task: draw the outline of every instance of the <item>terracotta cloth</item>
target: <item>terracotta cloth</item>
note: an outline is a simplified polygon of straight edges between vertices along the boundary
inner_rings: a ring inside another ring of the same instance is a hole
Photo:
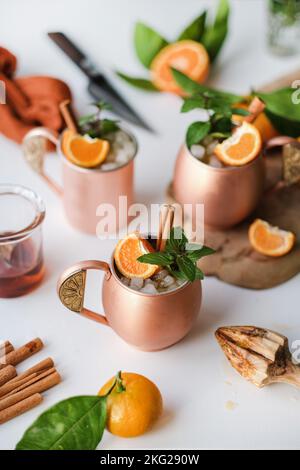
[[[6,104],[0,104],[0,132],[7,137],[19,143],[21,143],[24,136],[29,130],[37,126],[43,126],[48,127],[55,131],[60,131],[63,127],[63,121],[59,111],[59,103],[66,99],[71,99],[71,93],[67,85],[58,79],[45,76],[34,76],[19,78],[14,78],[17,62],[16,57],[4,48],[0,47],[0,81],[5,82],[6,94]]]

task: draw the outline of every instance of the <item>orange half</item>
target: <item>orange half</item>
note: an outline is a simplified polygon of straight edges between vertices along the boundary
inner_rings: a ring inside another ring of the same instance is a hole
[[[231,136],[220,144],[216,145],[215,152],[216,156],[225,164],[231,166],[242,166],[251,162],[259,155],[262,147],[262,139],[260,133],[254,125],[244,122],[241,126],[237,128]]]
[[[63,146],[64,152],[67,158],[73,163],[79,166],[86,168],[93,168],[101,164],[105,159],[109,153],[110,145],[108,141],[96,138],[92,139],[86,136],[75,134],[76,135],[66,137],[65,145]]]
[[[269,223],[258,218],[250,227],[249,232],[249,239],[252,246],[256,251],[267,256],[278,257],[288,254],[291,251],[295,244],[296,239],[295,235],[291,232],[282,230],[276,227],[271,226]]]
[[[116,247],[114,255],[115,262],[120,273],[129,279],[134,278],[139,278],[146,279],[154,275],[158,268],[158,266],[139,262],[137,258],[145,254],[155,251],[151,244],[146,240],[142,238],[136,233],[132,233],[124,239],[119,241]]]
[[[157,88],[162,91],[171,92],[181,95],[185,94],[177,84],[172,75],[171,67],[181,71],[183,73],[195,81],[201,83],[205,81],[208,75],[210,66],[210,62],[208,54],[203,45],[192,40],[184,40],[168,45],[159,52],[151,64],[151,73],[152,81]]]

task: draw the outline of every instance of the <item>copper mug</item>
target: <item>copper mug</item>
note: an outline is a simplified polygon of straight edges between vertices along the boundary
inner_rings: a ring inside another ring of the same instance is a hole
[[[101,261],[83,261],[68,269],[63,273],[58,282],[58,294],[61,301],[67,308],[99,323],[110,326],[116,333],[128,343],[141,350],[152,351],[164,349],[176,343],[186,336],[193,326],[200,311],[202,299],[202,290],[201,281],[187,282],[174,291],[153,295],[139,292],[132,289],[123,284],[117,274],[113,256],[111,264]],[[100,270],[105,272],[102,288],[102,300],[105,316],[91,311],[84,307],[84,297],[86,278],[86,273],[88,269]]]
[[[66,217],[70,224],[78,230],[91,234],[96,234],[96,228],[99,222],[99,216],[104,214],[97,214],[97,210],[100,204],[112,206],[116,211],[110,214],[115,219],[110,221],[108,214],[108,232],[115,233],[120,229],[128,225],[128,210],[119,211],[120,198],[125,196],[127,207],[134,203],[134,161],[137,151],[137,143],[134,137],[126,130],[135,145],[135,153],[129,162],[113,170],[103,171],[95,169],[87,169],[75,165],[66,158],[62,150],[62,135],[58,138],[49,128],[34,128],[25,135],[23,143],[24,155],[33,170],[39,174],[50,187],[54,191],[62,198]],[[44,167],[44,159],[47,147],[47,140],[54,144],[62,162],[63,189],[46,174]]]
[[[210,166],[194,157],[184,144],[180,150],[175,167],[173,183],[173,191],[174,197],[179,204],[195,204],[204,204],[204,221],[206,226],[210,226],[215,228],[224,229],[234,226],[246,219],[256,208],[263,194],[265,179],[265,167],[262,154],[249,164],[238,167],[234,167],[218,168]]]

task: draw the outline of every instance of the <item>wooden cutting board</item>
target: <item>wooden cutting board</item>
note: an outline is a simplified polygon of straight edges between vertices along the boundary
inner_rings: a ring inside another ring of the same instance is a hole
[[[215,254],[202,260],[199,265],[207,276],[214,276],[230,284],[253,289],[267,289],[283,283],[300,273],[300,183],[290,186],[275,190],[269,190],[276,182],[280,181],[282,173],[282,160],[281,155],[266,156],[267,178],[267,189],[257,210],[249,219],[240,225],[226,231],[222,230],[205,229],[205,244],[212,247],[216,250]],[[281,258],[272,258],[261,255],[254,251],[249,243],[248,234],[249,225],[257,216],[280,228],[293,231],[297,237],[297,244],[291,253]],[[286,86],[290,86],[293,81],[300,78],[300,70],[263,87],[262,90],[267,91]],[[176,203],[172,191],[172,184],[167,190],[167,199],[169,203]]]

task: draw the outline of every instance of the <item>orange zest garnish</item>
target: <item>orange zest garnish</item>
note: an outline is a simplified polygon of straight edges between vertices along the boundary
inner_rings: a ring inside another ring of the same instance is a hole
[[[110,145],[108,141],[96,138],[95,139],[91,139],[88,137],[77,134],[66,137],[66,141],[63,147],[64,152],[67,158],[73,163],[79,166],[86,168],[93,168],[99,165],[104,161],[108,154],[110,147]]]
[[[231,166],[241,166],[249,163],[255,159],[260,153],[262,146],[262,141],[260,133],[253,124],[244,122],[229,138],[216,146],[215,153],[220,160],[225,164]]]
[[[155,251],[151,244],[146,240],[142,238],[136,233],[132,233],[124,239],[119,241],[115,250],[114,257],[116,265],[121,274],[130,279],[133,278],[139,278],[146,279],[152,276],[157,270],[159,266],[138,262],[137,258],[147,253]]]
[[[168,45],[161,50],[154,59],[151,65],[151,75],[154,85],[159,89],[163,91],[172,92],[181,95],[185,94],[175,81],[172,74],[171,67],[180,71],[195,81],[201,83],[205,81],[209,73],[210,63],[208,54],[203,45],[192,40],[183,40],[178,42]]]
[[[278,257],[288,254],[291,251],[295,244],[296,239],[295,235],[291,232],[282,230],[276,227],[271,226],[269,223],[258,218],[251,226],[249,230],[249,239],[252,246],[256,251],[267,256]]]

